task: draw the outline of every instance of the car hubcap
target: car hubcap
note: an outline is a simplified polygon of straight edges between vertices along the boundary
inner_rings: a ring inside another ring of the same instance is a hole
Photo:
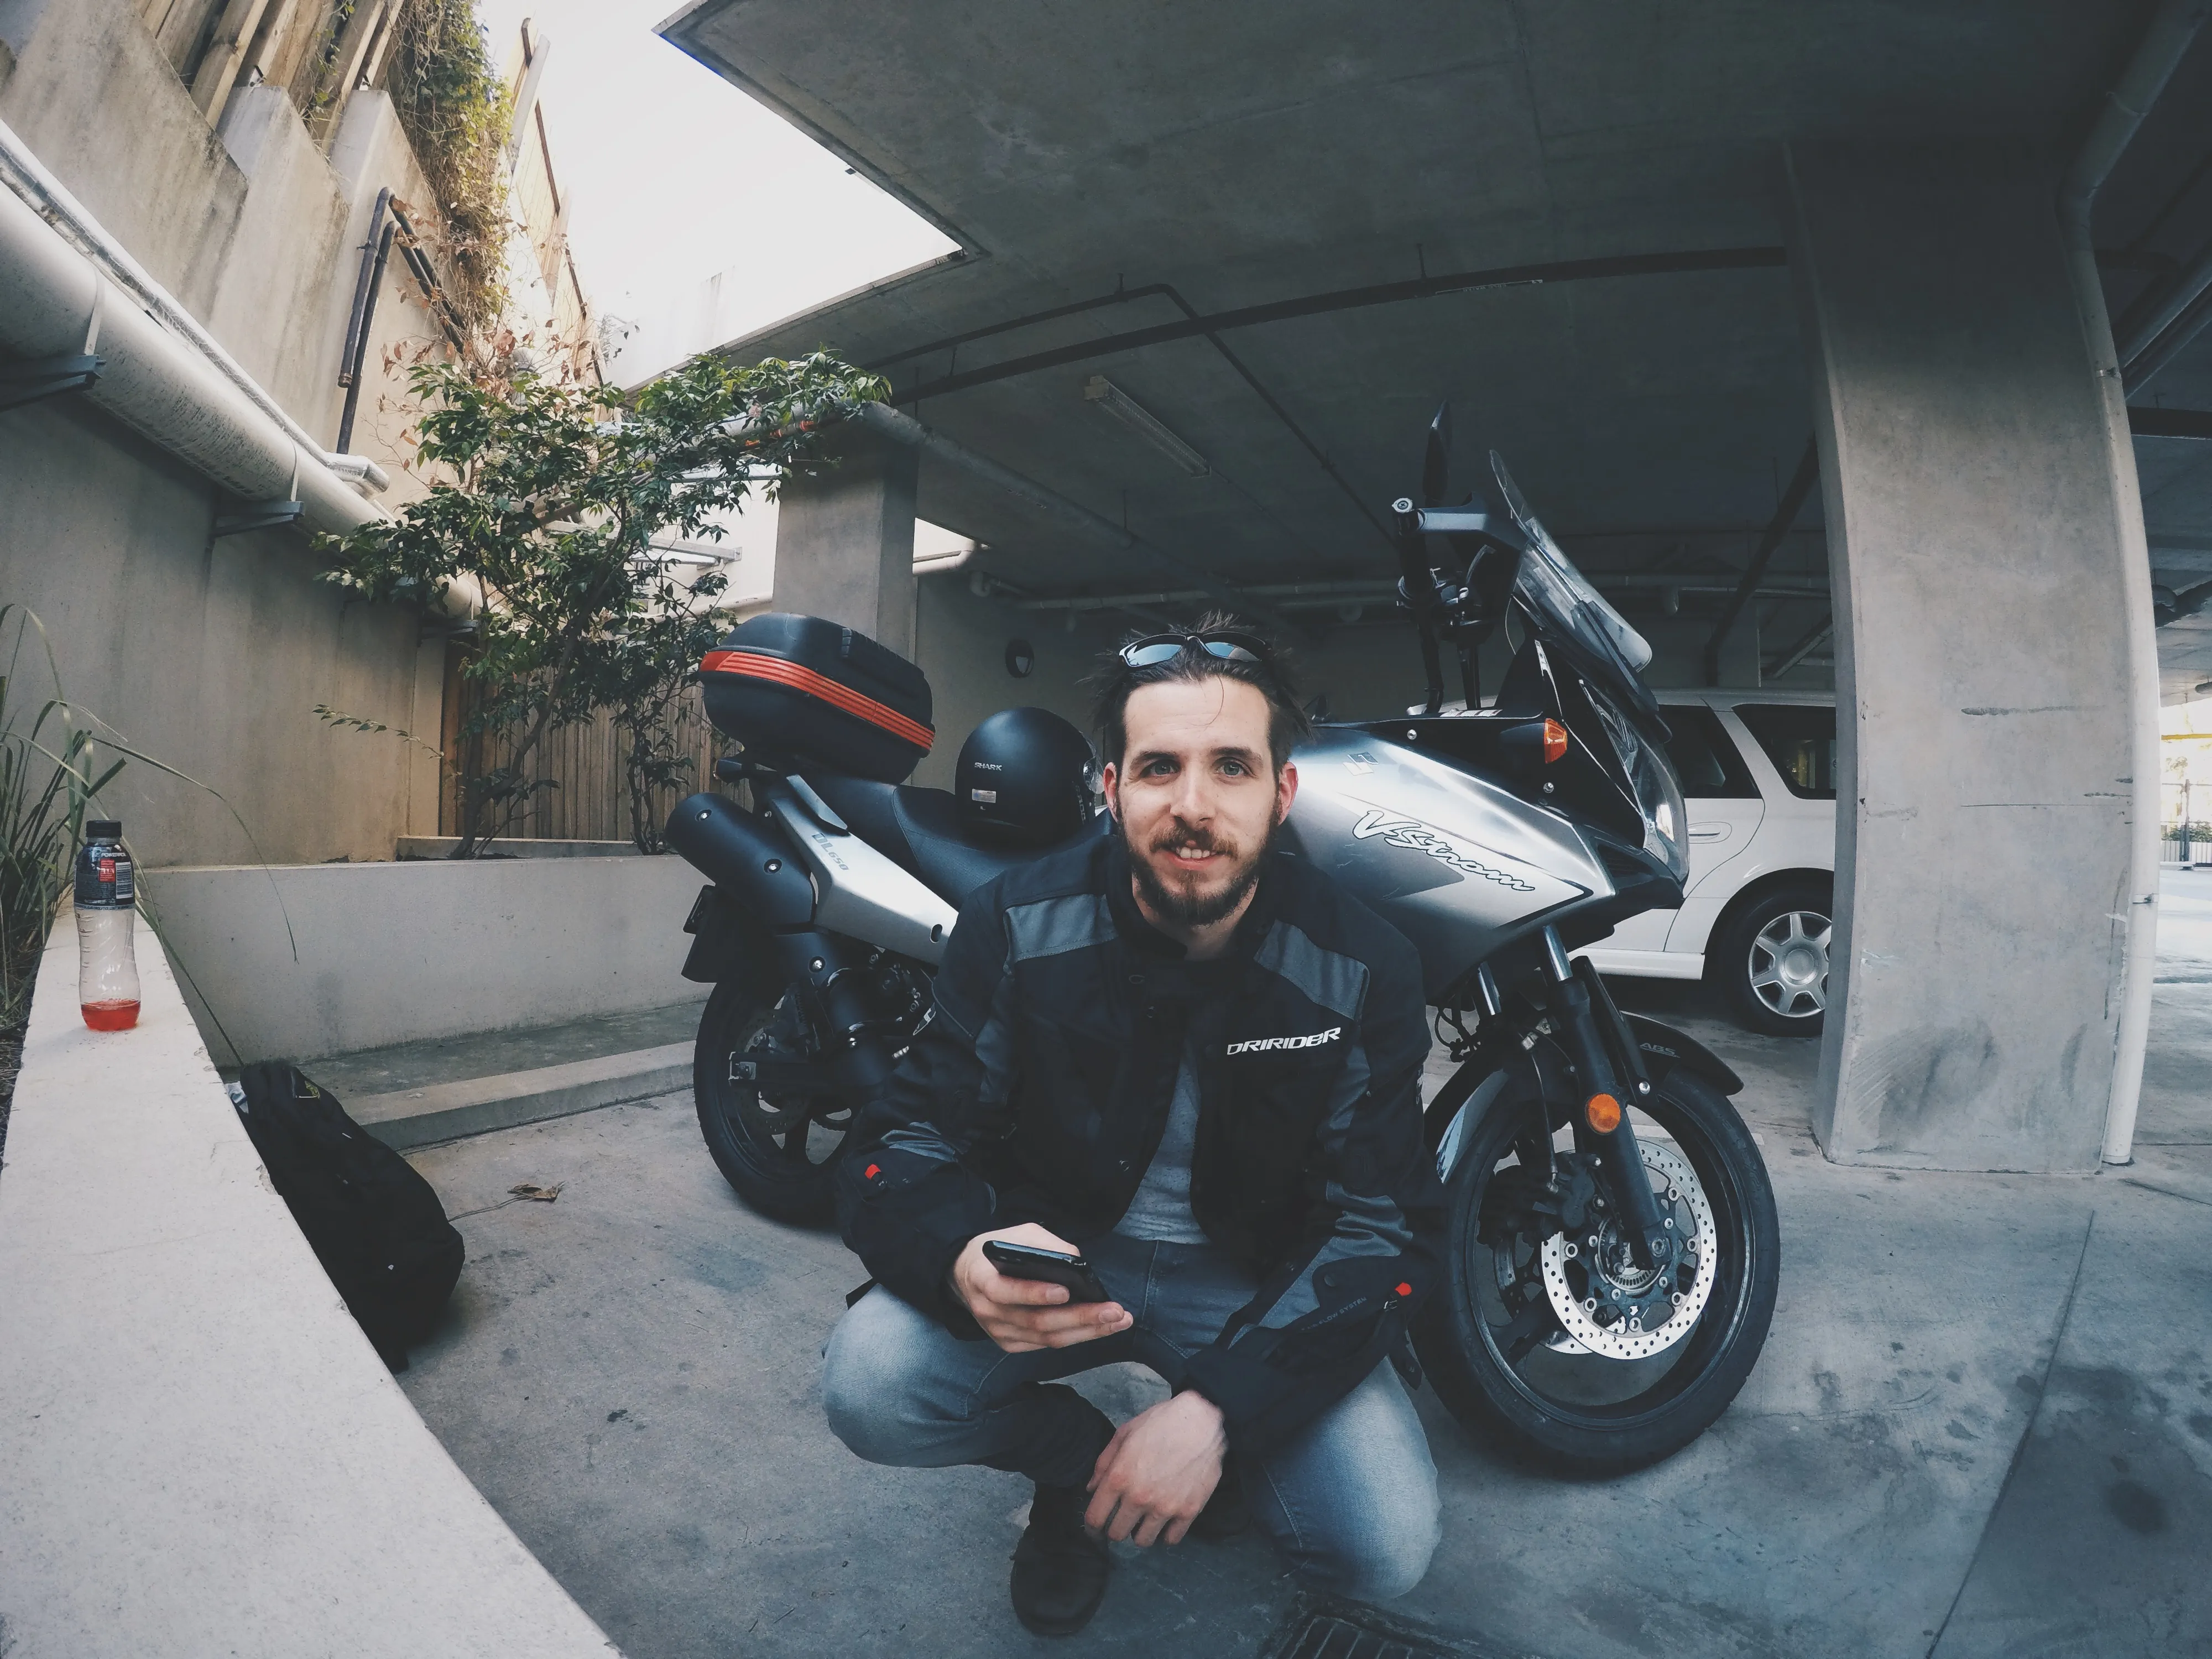
[[[1832,922],[1828,916],[1808,910],[1791,910],[1774,918],[1754,937],[1748,957],[1749,981],[1753,993],[1768,1009],[1787,1018],[1809,1018],[1822,1014],[1826,1008]]]

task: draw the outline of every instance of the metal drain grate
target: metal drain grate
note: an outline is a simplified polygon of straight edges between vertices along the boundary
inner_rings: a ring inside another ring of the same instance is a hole
[[[1358,1603],[1304,1598],[1295,1604],[1263,1651],[1262,1659],[1490,1659],[1485,1650],[1419,1628]]]

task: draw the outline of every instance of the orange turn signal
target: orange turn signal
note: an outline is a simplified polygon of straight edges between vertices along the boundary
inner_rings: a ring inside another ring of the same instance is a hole
[[[1587,1103],[1585,1109],[1586,1121],[1592,1130],[1602,1133],[1608,1133],[1617,1129],[1620,1123],[1622,1114],[1620,1104],[1616,1098],[1609,1094],[1601,1093],[1592,1097]]]
[[[1543,759],[1547,765],[1565,758],[1569,748],[1569,735],[1566,728],[1558,720],[1547,718],[1543,724]]]

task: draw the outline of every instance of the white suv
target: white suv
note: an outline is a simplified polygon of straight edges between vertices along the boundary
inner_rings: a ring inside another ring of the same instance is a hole
[[[1682,907],[1633,916],[1586,953],[1607,975],[1711,981],[1738,1018],[1753,1029],[1780,1035],[1817,1035],[1826,1011],[1834,870],[1836,714],[1832,694],[1738,690],[1656,692],[1674,734],[1668,746],[1681,781],[1689,819],[1690,869]]]

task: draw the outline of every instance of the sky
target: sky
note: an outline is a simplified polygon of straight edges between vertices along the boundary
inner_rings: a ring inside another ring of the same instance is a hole
[[[954,246],[943,234],[773,112],[651,32],[679,3],[672,0],[476,0],[495,70],[507,65],[525,17],[553,48],[540,86],[556,175],[570,203],[568,233],[576,267],[596,309],[635,322],[718,271],[737,270],[738,305],[724,309],[736,336],[870,282],[938,257]]]

